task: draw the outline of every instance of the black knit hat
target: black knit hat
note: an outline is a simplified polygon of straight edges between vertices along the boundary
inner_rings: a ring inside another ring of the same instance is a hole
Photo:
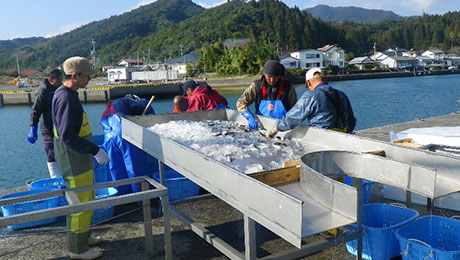
[[[274,60],[269,60],[264,64],[263,73],[264,75],[269,76],[280,77],[284,76],[285,72],[285,69],[283,65],[278,62],[280,61]]]

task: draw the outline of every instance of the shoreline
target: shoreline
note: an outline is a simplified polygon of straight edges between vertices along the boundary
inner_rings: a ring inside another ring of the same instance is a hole
[[[182,84],[186,81],[181,81],[154,83],[130,84],[119,84],[115,85],[107,84],[99,80],[90,85],[86,88],[79,91],[80,100],[84,103],[106,103],[112,100],[123,96],[128,93],[134,94],[143,97],[154,95],[158,98],[171,98],[182,93]],[[338,81],[389,78],[408,77],[417,77],[443,75],[460,74],[460,70],[443,70],[441,71],[431,71],[415,73],[413,72],[391,72],[363,73],[336,75],[331,75],[325,76],[328,82]],[[13,86],[0,86],[0,106],[11,105],[32,105],[35,101],[38,88],[30,88],[18,89]],[[225,78],[189,78],[199,82],[206,81],[211,87],[224,92],[247,87],[255,80],[260,78],[260,74],[256,76],[245,76]],[[286,77],[294,84],[305,84],[304,77]]]

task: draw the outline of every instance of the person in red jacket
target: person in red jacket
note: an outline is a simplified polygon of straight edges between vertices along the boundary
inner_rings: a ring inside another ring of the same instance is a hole
[[[221,96],[217,91],[213,90],[211,86],[204,82],[199,85],[194,89],[190,98],[188,107],[187,111],[192,111],[207,110],[223,108],[228,108],[228,103],[225,97]]]

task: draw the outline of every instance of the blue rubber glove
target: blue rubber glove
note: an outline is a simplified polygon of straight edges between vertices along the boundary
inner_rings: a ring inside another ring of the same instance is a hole
[[[30,143],[33,144],[36,142],[37,138],[37,126],[30,126],[28,137],[29,138],[27,138]]]
[[[254,116],[250,110],[247,110],[242,113],[243,117],[244,117],[248,120],[248,124],[249,128],[257,130],[258,128],[258,124]]]

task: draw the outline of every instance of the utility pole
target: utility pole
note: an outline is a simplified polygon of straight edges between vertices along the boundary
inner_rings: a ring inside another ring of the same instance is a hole
[[[149,47],[148,50],[148,63],[150,67],[151,59],[150,61],[151,51]]]
[[[93,66],[96,67],[96,54],[95,45],[96,43],[94,39],[91,40],[92,48],[91,53],[91,57],[93,61]]]
[[[376,42],[374,42],[373,45],[374,59],[375,61],[376,57],[375,54],[376,56]]]

